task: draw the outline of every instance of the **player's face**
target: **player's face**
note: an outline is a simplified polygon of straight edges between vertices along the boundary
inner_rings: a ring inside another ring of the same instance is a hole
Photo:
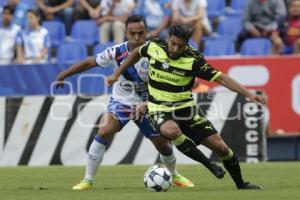
[[[27,19],[30,26],[30,27],[34,28],[38,26],[39,24],[39,17],[38,17],[34,14],[32,12],[28,12],[27,15]]]
[[[292,16],[300,16],[300,1],[292,1],[292,2],[289,8],[289,14]]]
[[[179,59],[184,51],[186,47],[186,43],[185,40],[182,39],[175,36],[171,35],[168,40],[167,42],[168,46],[168,56],[172,59]]]
[[[9,10],[4,10],[2,16],[2,18],[3,24],[8,25],[9,25],[12,20],[12,15]]]
[[[146,37],[146,33],[147,33],[145,25],[143,22],[135,22],[133,23],[129,23],[127,27],[126,34],[126,38],[127,36],[128,41],[133,48],[140,46],[145,43]]]

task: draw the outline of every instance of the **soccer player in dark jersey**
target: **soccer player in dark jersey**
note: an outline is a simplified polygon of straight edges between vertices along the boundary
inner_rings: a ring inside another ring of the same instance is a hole
[[[122,72],[137,61],[142,57],[147,57],[149,60],[149,82],[148,87],[149,91],[148,106],[150,118],[158,131],[165,137],[170,139],[181,152],[194,160],[199,161],[197,145],[202,144],[218,154],[222,160],[225,167],[234,181],[238,189],[262,189],[259,186],[243,180],[239,163],[237,158],[229,147],[225,143],[216,130],[210,121],[203,116],[201,110],[197,108],[193,99],[191,91],[195,77],[198,77],[208,81],[214,81],[228,88],[245,96],[251,101],[264,104],[266,103],[265,97],[252,93],[228,76],[209,65],[200,53],[188,45],[188,41],[193,33],[193,28],[188,25],[178,25],[170,28],[169,37],[167,41],[156,39],[134,50],[131,54],[113,74],[106,79],[107,85],[110,85],[117,81]]]

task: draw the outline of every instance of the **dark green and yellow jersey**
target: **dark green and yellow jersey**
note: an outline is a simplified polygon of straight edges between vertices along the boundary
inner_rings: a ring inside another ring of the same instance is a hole
[[[187,47],[183,55],[178,60],[173,60],[168,57],[166,50],[166,42],[156,39],[140,47],[140,55],[149,59],[149,79],[148,90],[149,88],[148,106],[149,112],[170,111],[195,105],[192,95],[191,90],[193,86],[195,77],[198,77],[209,81],[213,81],[222,73],[215,69],[208,64],[200,53],[191,47]]]

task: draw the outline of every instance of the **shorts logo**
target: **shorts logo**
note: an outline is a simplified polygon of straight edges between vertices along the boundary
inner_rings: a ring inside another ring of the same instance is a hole
[[[160,113],[162,114],[159,114],[155,117],[157,117],[156,122],[158,124],[159,124],[163,123],[164,119],[164,114]]]
[[[164,69],[168,69],[169,68],[169,64],[165,62],[162,64],[162,66]]]
[[[201,118],[199,115],[195,115],[193,119],[194,121],[198,121],[202,119]]]
[[[211,123],[209,126],[205,126],[205,129],[209,129],[213,130]]]
[[[157,123],[157,124],[161,124],[163,122],[163,118],[158,118]]]

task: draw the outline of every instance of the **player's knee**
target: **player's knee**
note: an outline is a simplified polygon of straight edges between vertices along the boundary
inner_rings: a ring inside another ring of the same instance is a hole
[[[225,143],[221,142],[217,145],[217,154],[222,157],[227,156],[229,154],[230,150],[229,148]]]
[[[98,134],[98,135],[107,140],[110,140],[113,134],[113,132],[106,127],[99,127]]]
[[[160,132],[166,137],[173,140],[174,139],[178,137],[179,135],[180,137],[181,131],[177,126],[172,126],[171,124],[171,126],[166,123],[164,124],[160,127]]]
[[[175,129],[169,129],[161,130],[162,134],[166,137],[173,140],[174,139],[176,139],[181,133],[180,129],[173,128]]]

